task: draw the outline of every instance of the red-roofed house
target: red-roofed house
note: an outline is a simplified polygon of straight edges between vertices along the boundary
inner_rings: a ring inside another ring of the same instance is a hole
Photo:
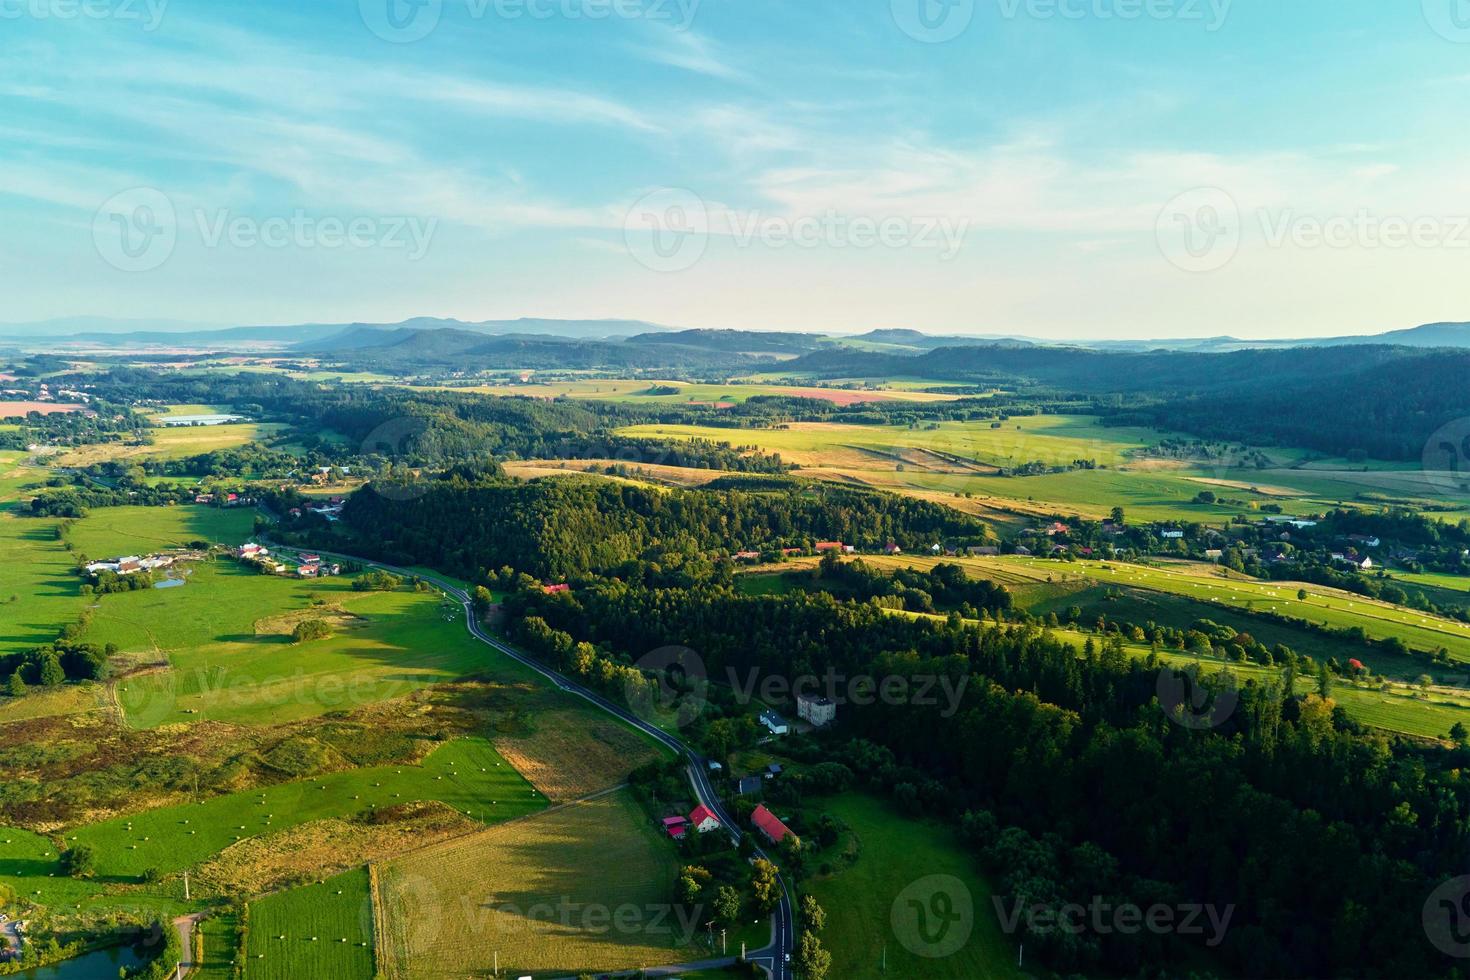
[[[751,816],[751,821],[756,828],[773,843],[778,844],[789,836],[800,841],[791,830],[762,804],[757,806]]]
[[[570,593],[571,589],[571,585],[563,583],[561,584],[545,585],[543,588],[544,593],[549,594]]]
[[[689,823],[701,834],[720,828],[721,823],[711,810],[701,803],[689,814]]]
[[[842,551],[844,547],[842,542],[838,541],[823,541],[816,542],[814,550],[818,552],[835,551]]]

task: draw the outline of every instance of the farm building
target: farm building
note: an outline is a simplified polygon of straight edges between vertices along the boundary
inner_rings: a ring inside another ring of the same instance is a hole
[[[737,782],[737,795],[745,796],[750,795],[758,795],[762,789],[762,780],[756,776],[747,776],[740,778]]]
[[[686,836],[688,827],[688,821],[683,816],[673,816],[662,819],[662,825],[666,833],[672,838],[676,840],[682,840]]]
[[[789,836],[799,842],[799,838],[779,819],[762,804],[757,806],[751,815],[752,824],[770,841],[774,844],[779,844]]]

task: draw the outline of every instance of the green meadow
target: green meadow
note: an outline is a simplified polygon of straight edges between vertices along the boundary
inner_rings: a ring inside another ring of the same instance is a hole
[[[88,516],[72,525],[66,537],[76,554],[98,559],[190,546],[193,542],[234,546],[248,541],[253,533],[256,513],[253,508],[220,508],[193,504],[167,507],[142,506],[97,508],[89,511]]]
[[[544,809],[546,801],[484,738],[465,738],[443,744],[417,765],[378,766],[351,770],[150,810],[72,830],[71,836],[96,848],[99,876],[123,880],[138,879],[151,870],[168,875],[194,866],[241,840],[276,833],[315,820],[356,816],[413,802],[438,801],[489,825]]]
[[[171,917],[187,910],[183,902],[162,894],[147,894],[134,889],[117,889],[99,881],[78,879],[67,876],[62,869],[58,845],[49,838],[25,830],[0,826],[0,884],[10,888],[23,907],[41,907],[71,919],[86,920],[115,913],[130,913]]]
[[[319,882],[267,896],[249,904],[249,927],[245,947],[245,980],[296,980],[309,977],[315,980],[371,980],[374,973],[371,897],[366,869],[357,869]]]
[[[833,958],[831,976],[858,980],[901,977],[917,980],[979,980],[1027,976],[1016,967],[1014,942],[1002,932],[993,904],[991,887],[978,872],[975,856],[960,845],[951,827],[901,816],[885,801],[857,793],[820,801],[812,810],[833,815],[847,829],[832,855],[820,854],[821,863],[833,867],[831,874],[816,873],[806,886],[828,915],[822,939]],[[951,898],[953,908],[963,916],[957,928],[969,934],[959,948],[942,956],[927,956],[940,950],[917,941],[910,917],[910,898],[924,908],[939,891]]]
[[[1416,500],[1436,495],[1419,470],[1403,464],[1350,464],[1344,461],[1323,461],[1308,469],[1303,451],[1277,448],[1266,451],[1266,469],[1241,466],[1245,459],[1238,445],[1215,461],[1164,458],[1150,455],[1148,450],[1179,434],[1144,428],[1106,426],[1087,416],[1022,416],[1003,421],[949,422],[914,427],[803,423],[768,429],[732,429],[709,426],[658,424],[624,427],[623,434],[680,439],[700,439],[776,453],[799,466],[802,475],[938,499],[948,498],[963,509],[988,509],[1033,515],[1074,514],[1097,518],[1122,505],[1134,520],[1224,522],[1235,516],[1259,513],[1262,506],[1280,507],[1284,514],[1309,514],[1340,504],[1380,505],[1386,499]],[[1063,468],[1078,460],[1091,460],[1098,468],[1003,478],[996,471],[1037,462]],[[1219,499],[1211,505],[1193,502],[1202,490],[1213,490]],[[1470,508],[1470,496],[1459,502]]]
[[[102,596],[84,639],[101,645],[112,643],[135,663],[170,666],[121,677],[116,683],[116,697],[128,723],[136,728],[203,720],[261,724],[291,721],[401,696],[419,688],[483,671],[491,653],[466,633],[460,607],[444,604],[438,592],[354,592],[348,578],[300,579],[263,575],[228,558],[196,566],[183,586]],[[332,635],[296,644],[290,633],[305,618],[328,622]]]

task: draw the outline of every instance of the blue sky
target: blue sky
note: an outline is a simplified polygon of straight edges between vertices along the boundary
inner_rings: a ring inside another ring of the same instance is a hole
[[[0,263],[5,322],[84,315],[239,323],[535,316],[637,318],[679,325],[856,331],[879,327],[1046,336],[1286,336],[1381,331],[1439,319],[1470,319],[1470,4],[1462,0],[438,0],[252,0],[0,0]]]

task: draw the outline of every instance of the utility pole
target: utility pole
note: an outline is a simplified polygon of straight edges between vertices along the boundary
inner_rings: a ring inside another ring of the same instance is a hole
[[[187,870],[184,873],[184,881],[185,901],[190,901],[189,874]]]
[[[721,955],[723,956],[727,955],[727,947],[726,930],[722,928],[721,949]]]

